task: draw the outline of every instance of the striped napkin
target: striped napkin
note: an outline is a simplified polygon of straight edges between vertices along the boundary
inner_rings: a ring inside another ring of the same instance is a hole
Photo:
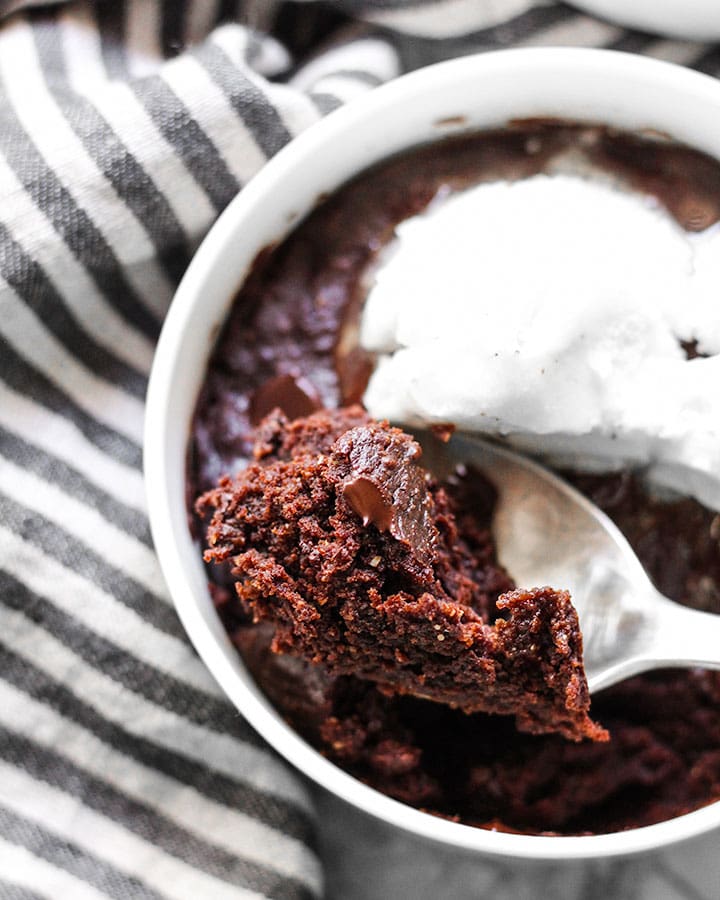
[[[339,0],[333,3],[207,0],[116,0],[39,5],[0,2],[0,421],[0,899],[39,898],[297,898],[323,895],[323,866],[315,850],[317,825],[309,789],[242,720],[205,671],[180,626],[157,565],[148,529],[141,471],[143,403],[155,342],[176,286],[196,245],[231,198],[278,148],[337,106],[406,70],[460,54],[512,45],[565,44],[629,49],[720,73],[720,49],[620,30],[558,3],[527,0]],[[334,848],[330,866],[342,865],[343,847],[354,835],[334,832],[320,843]]]

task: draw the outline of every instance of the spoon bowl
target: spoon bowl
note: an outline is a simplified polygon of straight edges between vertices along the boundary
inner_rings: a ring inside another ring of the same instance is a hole
[[[583,638],[585,670],[592,693],[640,672],[665,667],[689,667],[720,668],[720,616],[689,609],[666,598],[655,588],[625,537],[605,514],[578,491],[540,465],[516,453],[470,435],[457,434],[445,446],[434,440],[425,452],[426,462],[439,477],[450,474],[458,465],[471,465],[484,473],[499,493],[492,526],[499,559],[519,585],[530,588],[547,585],[569,590],[578,613]]]

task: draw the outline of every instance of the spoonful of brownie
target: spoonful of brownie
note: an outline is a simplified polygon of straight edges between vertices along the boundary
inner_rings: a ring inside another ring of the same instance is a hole
[[[406,695],[463,710],[513,716],[519,729],[532,733],[555,732],[571,740],[607,740],[607,732],[588,716],[590,699],[582,663],[582,642],[577,615],[567,591],[537,584],[530,590],[516,588],[517,581],[497,560],[489,525],[495,491],[479,472],[453,473],[442,484],[423,463],[425,455],[414,437],[384,422],[372,420],[361,407],[322,411],[290,421],[276,408],[256,428],[255,461],[200,498],[196,507],[207,522],[205,560],[227,566],[243,614],[273,627],[272,652],[297,656],[335,676],[349,676],[371,682],[386,695]]]
[[[301,657],[335,675],[366,679],[387,695],[408,695],[465,711],[514,716],[518,729],[532,733],[555,732],[571,740],[607,740],[607,732],[589,717],[590,692],[645,669],[670,665],[720,665],[720,619],[685,610],[656,593],[626,541],[600,511],[559,479],[522,457],[473,438],[456,435],[446,444],[429,435],[422,448],[413,436],[371,417],[360,407],[321,411],[291,421],[276,408],[257,427],[253,462],[199,499],[196,509],[207,521],[205,561],[226,565],[244,616],[273,625],[272,652]]]
[[[595,692],[640,672],[663,667],[689,667],[720,668],[720,616],[689,609],[666,598],[653,586],[633,550],[613,522],[575,489],[540,466],[520,455],[469,436],[455,435],[446,447],[427,447],[426,462],[436,474],[452,470],[461,462],[479,467],[499,492],[492,525],[499,559],[520,585],[558,584],[570,592],[579,617],[584,647],[584,665],[590,692]]]

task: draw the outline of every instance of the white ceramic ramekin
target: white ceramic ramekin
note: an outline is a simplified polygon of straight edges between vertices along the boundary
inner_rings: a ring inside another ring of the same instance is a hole
[[[302,772],[360,809],[408,831],[460,848],[520,859],[571,860],[631,854],[672,844],[720,827],[720,802],[657,825],[609,835],[568,837],[527,836],[486,831],[440,819],[405,806],[364,785],[322,757],[290,728],[254,684],[219,622],[208,593],[199,552],[187,529],[185,506],[185,457],[192,414],[211,349],[237,290],[259,250],[278,240],[325,194],[377,160],[417,144],[441,139],[452,131],[496,126],[517,118],[543,116],[590,120],[630,129],[658,130],[720,158],[720,82],[675,66],[620,53],[580,49],[519,49],[463,58],[424,69],[384,86],[330,115],[280,151],[229,206],[200,247],[176,294],[159,342],[148,392],[145,440],[145,469],[151,526],[160,563],[179,614],[197,650],[230,699],[263,737]]]
[[[715,0],[571,0],[572,4],[594,15],[625,26],[650,32],[656,34],[705,42],[718,40],[720,36],[720,4]]]

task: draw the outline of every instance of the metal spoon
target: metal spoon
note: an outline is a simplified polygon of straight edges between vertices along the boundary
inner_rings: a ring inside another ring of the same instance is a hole
[[[608,517],[580,493],[542,467],[516,453],[470,436],[455,435],[447,445],[424,441],[424,462],[438,475],[448,474],[460,463],[470,464],[483,471],[499,492],[493,527],[499,559],[521,587],[551,586],[569,590],[578,613],[583,636],[585,668],[592,693],[640,672],[663,667],[691,667],[720,668],[720,616],[686,608],[666,598],[653,586],[628,542]]]

